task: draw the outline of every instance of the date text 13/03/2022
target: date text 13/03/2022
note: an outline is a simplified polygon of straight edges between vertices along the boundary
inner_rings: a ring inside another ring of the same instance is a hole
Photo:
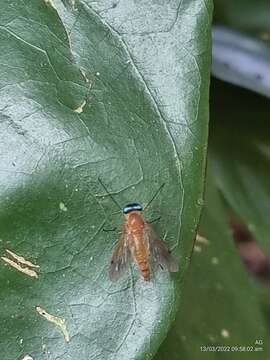
[[[202,352],[262,352],[263,350],[263,346],[257,346],[259,345],[253,346],[254,345],[247,346],[243,346],[235,345],[231,346],[221,345],[217,345],[213,346],[209,345],[204,345],[206,346],[200,346],[201,353]]]

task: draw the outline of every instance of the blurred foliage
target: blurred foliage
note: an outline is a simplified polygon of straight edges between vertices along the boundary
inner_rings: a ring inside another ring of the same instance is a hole
[[[227,203],[234,213],[239,216],[265,250],[270,254],[270,243],[269,239],[270,229],[269,215],[270,211],[270,135],[270,124],[269,120],[270,106],[269,100],[252,92],[213,80],[211,93],[212,113],[210,140],[209,146],[213,159],[216,183]]]
[[[215,77],[228,82],[257,92],[270,98],[270,47],[268,43],[262,40],[248,36],[226,27],[214,26],[213,28],[212,73]]]
[[[267,0],[236,0],[238,1],[230,0],[215,0],[214,3],[215,3],[214,22],[220,24],[225,25],[231,28],[244,31],[262,38],[270,40],[270,2]]]
[[[211,92],[211,105],[208,169],[205,204],[199,229],[200,236],[195,243],[193,257],[182,306],[172,329],[161,347],[156,359],[163,360],[169,352],[171,359],[245,359],[250,356],[255,359],[266,359],[270,353],[268,340],[270,333],[270,289],[264,286],[270,282],[260,282],[247,272],[242,261],[241,255],[251,270],[263,268],[264,264],[252,263],[254,259],[258,261],[268,259],[270,254],[269,230],[270,196],[269,186],[270,152],[269,124],[270,100],[239,87],[244,87],[269,97],[270,37],[270,3],[266,1],[239,1],[215,0],[215,6],[213,40],[213,74],[219,78],[238,87],[212,79]],[[241,246],[235,246],[229,224],[232,216],[238,218],[251,231],[252,246],[246,247],[244,255]],[[227,346],[249,346],[253,353],[225,351]],[[201,346],[224,345],[224,351],[214,352],[203,352]],[[263,345],[256,344],[257,339],[262,341]],[[258,280],[263,274],[256,273]],[[260,247],[256,249],[254,239]]]
[[[213,30],[213,65],[212,69],[214,76],[226,81],[249,89],[258,92],[263,95],[270,97],[270,29],[270,2],[267,0],[240,0],[236,1],[228,0],[215,0],[214,22],[216,25]]]
[[[183,302],[174,325],[158,353],[155,360],[166,360],[168,352],[171,360],[186,359],[246,359],[249,354],[239,348],[247,346],[255,352],[253,359],[265,359],[270,352],[269,340],[270,328],[270,289],[264,287],[248,274],[235,245],[229,224],[232,214],[237,214],[246,224],[264,249],[269,249],[269,206],[270,202],[269,183],[269,126],[268,117],[270,104],[268,100],[258,95],[225,83],[212,79],[211,92],[211,122],[205,204],[195,246],[189,274],[186,284]],[[203,352],[204,346],[220,346],[224,346],[224,350]],[[239,351],[226,351],[226,346],[237,347]],[[263,345],[256,344],[256,340],[262,340]]]

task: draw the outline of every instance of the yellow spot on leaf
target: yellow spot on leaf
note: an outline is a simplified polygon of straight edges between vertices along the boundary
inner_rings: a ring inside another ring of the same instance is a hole
[[[34,360],[32,356],[28,355],[26,355],[20,360]]]
[[[222,329],[221,332],[221,336],[224,338],[229,338],[230,336],[230,334],[228,330],[224,329]]]
[[[194,247],[194,251],[200,253],[202,249],[200,246],[195,245]]]
[[[71,5],[74,10],[75,10],[75,7],[76,3],[75,5],[76,1],[74,0],[70,0]]]
[[[75,109],[74,108],[74,112],[78,113],[78,114],[82,113],[87,102],[85,101],[87,100],[83,100],[82,104],[78,107]]]
[[[6,248],[6,252],[14,259],[7,258],[9,257],[2,256],[1,259],[6,263],[20,272],[21,272],[31,277],[38,278],[38,275],[35,270],[31,269],[32,268],[39,268],[39,266],[34,264],[23,257],[18,255],[11,251],[7,249]]]
[[[39,268],[39,265],[34,264],[31,262],[27,260],[23,257],[16,254],[10,250],[6,249],[6,252],[9,254],[16,260],[22,264],[28,266],[28,267]]]
[[[196,242],[199,243],[206,245],[209,245],[209,240],[202,236],[197,233],[196,238]]]
[[[89,83],[89,79],[88,78],[86,75],[85,71],[84,70],[80,68],[80,71],[85,80],[86,83]]]
[[[68,342],[70,341],[70,337],[68,332],[66,323],[65,319],[63,319],[61,318],[50,314],[40,307],[38,306],[37,305],[36,310],[37,312],[48,321],[54,324],[62,333],[66,342]]]
[[[52,0],[44,0],[46,4],[52,7],[56,10],[56,8]]]
[[[68,210],[64,203],[62,202],[60,202],[59,205],[60,210],[66,212]]]

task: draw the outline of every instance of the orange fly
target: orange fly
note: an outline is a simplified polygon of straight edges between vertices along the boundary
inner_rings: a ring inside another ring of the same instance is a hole
[[[133,260],[138,266],[145,281],[149,281],[151,277],[151,264],[156,263],[163,269],[165,267],[171,272],[178,272],[178,263],[176,258],[172,255],[163,241],[157,236],[149,222],[144,220],[142,213],[143,209],[139,203],[131,203],[122,208],[110,193],[100,179],[98,180],[114,202],[121,210],[125,216],[125,220],[119,241],[113,253],[109,272],[109,276],[112,281],[116,281],[126,269],[130,261]],[[165,184],[162,184],[145,208],[147,208],[161,190]]]

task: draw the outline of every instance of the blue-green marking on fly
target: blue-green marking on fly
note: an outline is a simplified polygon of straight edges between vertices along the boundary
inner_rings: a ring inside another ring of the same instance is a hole
[[[124,214],[127,214],[131,212],[132,211],[141,211],[143,210],[142,206],[138,203],[129,203],[131,204],[127,204],[122,210]]]

